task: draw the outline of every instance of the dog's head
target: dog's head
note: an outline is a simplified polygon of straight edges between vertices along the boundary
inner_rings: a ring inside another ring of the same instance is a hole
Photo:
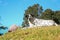
[[[29,19],[34,17],[34,15],[30,14],[28,14],[24,16],[28,19],[29,17]]]
[[[29,14],[25,16],[32,24],[34,20],[34,15],[30,14]]]

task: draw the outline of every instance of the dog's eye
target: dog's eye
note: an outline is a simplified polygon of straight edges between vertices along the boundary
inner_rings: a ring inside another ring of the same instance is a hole
[[[28,17],[26,14],[25,17]]]
[[[28,15],[26,15],[25,16],[28,20]]]

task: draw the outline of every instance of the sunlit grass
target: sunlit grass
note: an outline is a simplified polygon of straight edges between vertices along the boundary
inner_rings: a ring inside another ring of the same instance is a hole
[[[33,28],[21,29],[15,30],[17,31],[7,33],[2,36],[0,36],[0,40],[60,40],[60,26],[53,26],[49,27],[37,27]]]

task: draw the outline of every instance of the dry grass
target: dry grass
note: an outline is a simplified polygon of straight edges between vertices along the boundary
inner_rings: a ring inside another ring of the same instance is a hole
[[[57,26],[52,26],[50,27],[39,27],[26,29],[19,29],[13,32],[8,33],[2,36],[0,36],[0,40],[60,40],[60,26],[55,27]]]

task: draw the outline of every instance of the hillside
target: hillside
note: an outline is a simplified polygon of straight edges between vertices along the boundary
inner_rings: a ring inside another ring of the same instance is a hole
[[[56,27],[57,26],[53,26],[49,27],[39,27],[26,29],[17,29],[17,30],[13,32],[9,32],[2,36],[0,36],[0,40],[60,40],[60,26]]]

